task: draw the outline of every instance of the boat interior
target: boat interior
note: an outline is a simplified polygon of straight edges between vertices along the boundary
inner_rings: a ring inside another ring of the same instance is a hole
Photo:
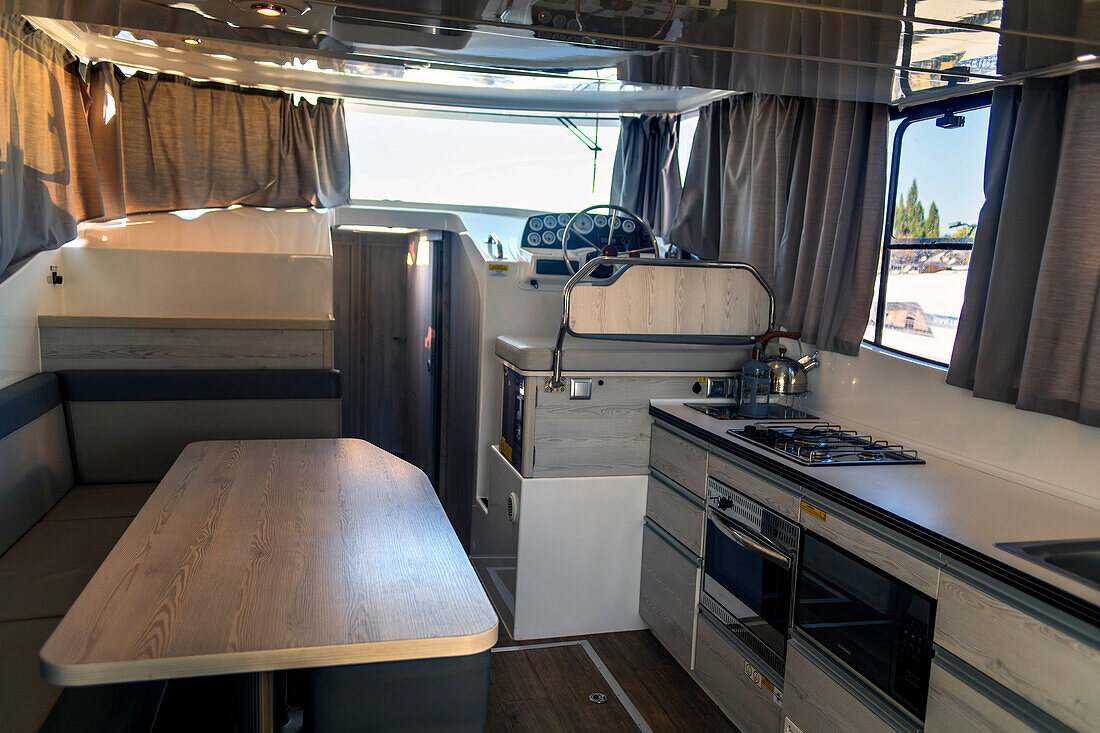
[[[1082,0],[0,0],[0,402],[0,729],[14,733],[116,732],[589,731],[791,733],[1100,730],[1100,1]]]

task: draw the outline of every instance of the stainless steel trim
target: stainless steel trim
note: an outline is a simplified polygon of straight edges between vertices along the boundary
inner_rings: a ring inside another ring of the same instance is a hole
[[[792,567],[792,559],[780,550],[771,546],[763,540],[757,540],[741,530],[734,523],[712,508],[708,508],[707,518],[714,522],[714,526],[727,538],[753,553],[763,557],[782,566],[785,570],[790,571]]]
[[[553,375],[547,379],[545,388],[549,391],[563,390],[565,385],[562,376],[562,355],[565,336],[570,333],[569,326],[570,294],[575,286],[597,268],[604,265],[621,265],[619,273],[629,267],[639,266],[654,267],[671,267],[721,269],[738,269],[750,271],[767,293],[769,300],[768,331],[774,326],[775,300],[773,291],[755,268],[749,264],[734,262],[709,262],[690,260],[645,259],[626,257],[597,257],[586,263],[566,283],[563,289],[563,313],[553,354]],[[628,334],[621,334],[614,337],[604,334],[601,338],[647,342],[662,341],[684,343],[745,345],[754,343],[761,334],[717,336],[650,335],[633,337]]]

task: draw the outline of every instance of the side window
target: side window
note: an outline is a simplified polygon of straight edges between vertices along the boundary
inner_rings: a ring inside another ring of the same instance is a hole
[[[960,106],[945,112],[942,106],[933,113],[916,111],[893,122],[894,133],[891,154],[891,175],[880,277],[864,340],[883,348],[946,367],[951,355],[959,319],[979,211],[984,201],[983,174],[990,107],[967,107],[964,99]]]

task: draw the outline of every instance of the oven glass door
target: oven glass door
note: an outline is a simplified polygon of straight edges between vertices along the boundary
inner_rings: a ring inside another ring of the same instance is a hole
[[[931,600],[837,547],[805,532],[801,557],[795,623],[800,630],[818,642],[856,671],[918,715],[922,715],[927,683],[932,605]]]
[[[785,647],[792,601],[792,559],[761,544],[753,548],[755,539],[750,531],[711,510],[708,514],[706,533],[704,591],[709,595],[743,626],[782,660],[785,656]]]

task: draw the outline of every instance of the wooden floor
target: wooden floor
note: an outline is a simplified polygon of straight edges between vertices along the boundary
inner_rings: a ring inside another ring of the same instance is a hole
[[[648,631],[640,631],[522,642],[512,641],[503,628],[492,658],[488,728],[489,733],[507,732],[652,731],[656,733],[691,731],[721,732],[737,730]],[[602,705],[588,700],[592,692],[607,696]],[[603,665],[610,681],[598,666]]]

